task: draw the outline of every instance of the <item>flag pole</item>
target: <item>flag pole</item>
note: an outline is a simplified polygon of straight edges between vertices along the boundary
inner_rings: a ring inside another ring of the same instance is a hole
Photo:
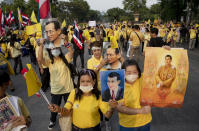
[[[40,92],[44,99],[47,103],[49,106],[50,104],[50,103],[47,97],[43,91],[42,90],[41,88],[40,91]]]

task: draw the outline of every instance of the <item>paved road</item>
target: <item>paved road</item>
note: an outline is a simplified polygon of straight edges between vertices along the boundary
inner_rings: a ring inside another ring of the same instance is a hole
[[[183,108],[179,109],[173,109],[165,108],[167,109],[153,108],[152,111],[152,115],[153,119],[151,125],[151,131],[199,131],[199,101],[198,103],[199,97],[199,49],[196,49],[192,51],[188,51],[189,56],[190,68],[188,86],[183,106]],[[32,120],[33,121],[31,127],[30,126],[30,131],[47,131],[47,129],[49,122],[50,113],[48,109],[47,108],[47,103],[41,98],[35,97],[37,96],[28,97],[27,95],[27,91],[25,82],[24,78],[20,75],[15,76],[17,77],[12,77],[12,79],[16,88],[16,92],[12,93],[8,91],[10,95],[16,95],[22,98],[27,106],[31,114]],[[112,126],[112,131],[117,131],[117,124],[118,120],[117,115],[116,113],[111,119],[110,121]],[[23,65],[24,67],[26,63],[30,63],[29,57],[23,57]],[[60,130],[58,124],[57,124],[53,131],[58,131]],[[85,57],[85,61],[90,57],[86,53]],[[50,99],[50,95],[49,91],[46,93],[48,98]],[[78,57],[78,61],[81,61],[80,60]],[[10,62],[13,64],[13,61]],[[80,63],[78,62],[78,66]],[[38,73],[38,69],[37,67],[37,71]]]

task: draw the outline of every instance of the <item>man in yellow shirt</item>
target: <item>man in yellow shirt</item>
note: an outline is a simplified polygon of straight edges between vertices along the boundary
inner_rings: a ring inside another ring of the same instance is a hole
[[[50,76],[51,96],[51,102],[52,104],[61,105],[62,98],[64,98],[65,103],[70,93],[72,91],[74,87],[73,82],[71,75],[71,71],[69,65],[72,61],[73,55],[73,50],[69,43],[66,44],[66,48],[67,47],[69,52],[68,53],[64,55],[62,52],[61,48],[61,44],[62,40],[60,36],[61,34],[61,27],[59,22],[57,21],[48,21],[46,24],[45,28],[48,39],[51,43],[48,45],[47,49],[49,53],[49,58],[45,58],[43,57],[44,39],[40,39],[40,44],[38,61],[45,66],[49,67]],[[52,130],[54,126],[55,126],[57,113],[51,112],[50,124],[49,125],[47,129]]]
[[[191,50],[195,48],[196,38],[196,30],[193,26],[189,31],[190,35],[189,48]]]
[[[130,48],[130,57],[132,60],[134,56],[137,62],[138,61],[140,56],[140,45],[143,40],[144,40],[144,36],[140,31],[140,29],[138,25],[135,25],[134,28],[135,29],[132,33],[131,31],[130,38],[131,43],[132,41]]]

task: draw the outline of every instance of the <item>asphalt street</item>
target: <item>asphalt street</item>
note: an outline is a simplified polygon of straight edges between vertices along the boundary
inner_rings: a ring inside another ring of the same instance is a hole
[[[184,101],[183,107],[178,109],[172,108],[152,108],[152,117],[153,119],[151,125],[151,131],[199,131],[199,101],[198,103],[199,97],[199,49],[195,49],[195,50],[188,51],[189,61],[190,65],[188,85]],[[47,131],[48,123],[49,125],[50,112],[48,109],[48,104],[43,100],[45,99],[36,97],[37,96],[28,97],[25,79],[24,79],[22,75],[12,76],[12,80],[15,88],[16,88],[15,92],[10,92],[8,89],[8,93],[11,95],[15,95],[21,97],[28,108],[30,112],[32,120],[32,124],[30,128],[28,129],[31,131]],[[111,119],[110,122],[112,127],[112,131],[118,131],[118,122],[117,113],[115,113]],[[22,58],[24,68],[27,63],[30,63],[30,59],[29,56],[27,56]],[[85,50],[85,68],[86,66],[87,61],[90,57],[87,50]],[[57,122],[56,125],[53,131],[60,131],[59,126]],[[46,94],[50,101],[50,93],[49,89],[46,93]],[[80,60],[78,57],[78,64],[77,64],[80,68]],[[39,76],[38,70],[38,67],[36,67],[36,70]],[[141,66],[143,67],[143,62],[141,62]],[[11,60],[12,65],[13,65],[13,61]],[[63,101],[62,104],[63,106]]]

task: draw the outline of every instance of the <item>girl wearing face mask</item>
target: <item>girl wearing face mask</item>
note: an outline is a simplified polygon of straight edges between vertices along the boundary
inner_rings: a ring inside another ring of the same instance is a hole
[[[140,103],[141,87],[142,80],[141,71],[136,61],[134,60],[126,60],[122,66],[122,69],[125,69],[125,78],[126,82],[125,83],[125,87],[124,98],[118,103],[115,101],[113,101],[109,102],[109,103],[111,107],[116,109],[119,113],[119,125],[120,123],[119,130],[122,131],[150,131],[150,123],[152,119],[151,112],[151,107],[149,106],[141,106]]]
[[[102,102],[99,90],[97,88],[97,76],[93,70],[86,69],[81,71],[78,80],[78,88],[73,90],[70,94],[68,99],[64,107],[65,108],[62,108],[54,104],[50,105],[49,108],[52,112],[57,112],[61,114],[61,116],[67,116],[72,110],[72,122],[73,126],[72,127],[72,131],[81,131],[85,130],[94,131],[101,131],[100,126],[100,119],[99,108],[105,115],[105,116],[109,118],[112,114],[112,110],[109,106],[108,103]]]

